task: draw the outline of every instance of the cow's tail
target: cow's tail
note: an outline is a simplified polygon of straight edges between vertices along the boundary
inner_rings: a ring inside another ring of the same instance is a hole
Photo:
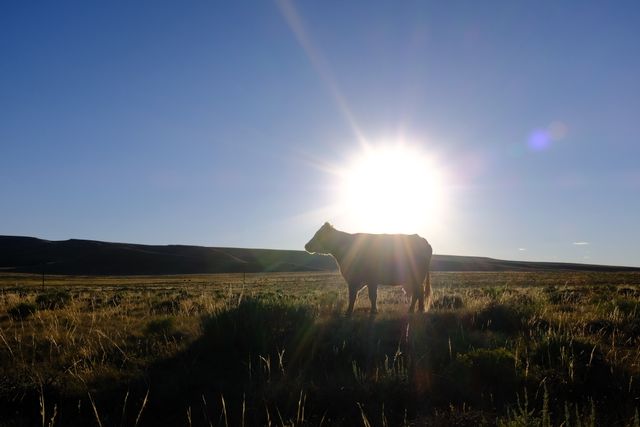
[[[432,249],[431,245],[428,245],[428,249],[427,270],[426,276],[424,282],[424,293],[425,307],[425,311],[428,311],[430,307],[432,297],[431,284],[431,267]]]
[[[428,271],[424,282],[424,291],[425,307],[425,311],[428,311],[430,307],[431,301],[431,280],[430,275],[431,277],[430,271]]]

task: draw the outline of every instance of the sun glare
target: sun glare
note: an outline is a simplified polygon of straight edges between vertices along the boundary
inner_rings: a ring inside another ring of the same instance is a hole
[[[368,147],[353,159],[351,163],[339,173],[340,179],[339,188],[341,209],[344,221],[348,223],[350,228],[365,232],[382,233],[413,233],[434,229],[440,220],[443,206],[442,181],[440,171],[429,157],[416,148],[405,145],[385,145],[387,146]]]

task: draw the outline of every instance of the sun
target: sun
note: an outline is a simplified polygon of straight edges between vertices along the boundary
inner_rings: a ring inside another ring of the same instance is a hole
[[[382,233],[415,233],[433,229],[441,220],[444,204],[442,173],[433,160],[417,147],[399,143],[366,147],[352,159],[346,167],[340,170],[338,188],[340,210],[343,221],[348,223],[349,227],[363,232]]]

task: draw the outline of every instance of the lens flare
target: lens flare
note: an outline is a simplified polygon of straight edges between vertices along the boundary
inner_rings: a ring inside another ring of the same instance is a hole
[[[529,136],[527,143],[528,147],[533,151],[544,151],[551,147],[552,143],[553,143],[563,140],[567,134],[568,129],[566,124],[560,121],[553,121],[547,128],[534,130]]]
[[[550,146],[551,142],[551,138],[548,131],[544,130],[535,130],[530,136],[528,142],[528,146],[533,150],[537,151],[541,151],[546,149]]]

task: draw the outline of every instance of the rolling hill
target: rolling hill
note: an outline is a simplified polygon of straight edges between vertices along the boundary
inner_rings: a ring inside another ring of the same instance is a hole
[[[61,241],[51,241],[31,237],[9,236],[0,236],[0,271],[70,275],[154,275],[259,272],[334,271],[338,268],[331,257],[309,254],[303,251],[285,250],[232,248],[177,245],[147,245],[72,239]],[[508,261],[482,257],[456,256],[435,254],[431,265],[434,271],[597,271],[640,271],[640,268],[560,263]]]

